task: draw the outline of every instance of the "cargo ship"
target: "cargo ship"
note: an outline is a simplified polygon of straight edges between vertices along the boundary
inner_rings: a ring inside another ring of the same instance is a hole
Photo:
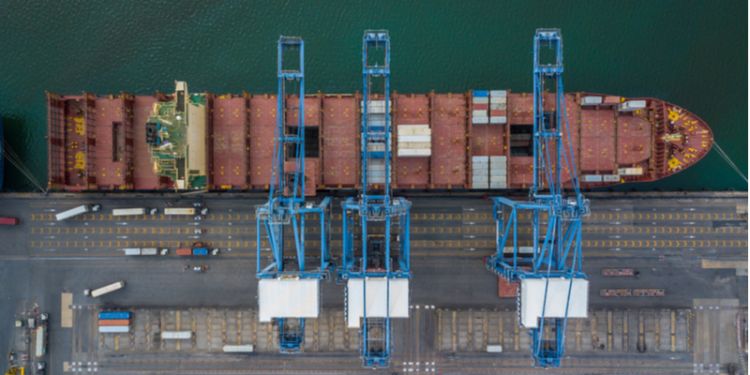
[[[272,170],[277,101],[274,94],[232,94],[190,93],[185,82],[177,82],[174,94],[63,95],[48,93],[48,188],[57,191],[116,191],[210,190],[257,191],[268,189]],[[533,95],[506,90],[472,90],[462,93],[391,94],[390,109],[393,127],[392,188],[403,190],[483,190],[526,189],[533,180],[532,153]],[[569,129],[563,143],[573,151],[581,186],[586,189],[663,179],[689,167],[705,156],[713,145],[713,135],[708,125],[696,115],[676,105],[656,98],[634,98],[585,92],[567,93],[564,113]],[[316,94],[304,96],[306,196],[321,191],[358,188],[360,181],[360,140],[361,94]],[[286,125],[296,126],[297,97],[288,98]],[[385,111],[385,104],[375,102],[369,111]],[[570,181],[571,171],[563,170],[563,179]],[[544,108],[551,113],[557,108]]]

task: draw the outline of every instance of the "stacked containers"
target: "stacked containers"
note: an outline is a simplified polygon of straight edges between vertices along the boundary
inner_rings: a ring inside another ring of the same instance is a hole
[[[490,114],[489,121],[490,124],[507,124],[507,90],[490,90],[489,109]]]
[[[98,329],[99,333],[128,333],[130,330],[130,324],[132,316],[131,312],[127,311],[105,311],[100,312],[98,315]]]
[[[385,143],[384,139],[368,139],[367,148],[368,159],[367,162],[367,181],[371,184],[385,184],[385,156]],[[385,135],[385,125],[386,105],[385,100],[370,100],[367,104],[368,127],[367,131],[369,134],[378,133]]]
[[[486,90],[473,90],[472,95],[472,124],[488,124],[489,122],[488,112],[489,108],[489,92]]]
[[[417,125],[399,125],[397,129],[397,143],[397,156],[402,157],[427,157],[431,156],[431,130],[427,124],[421,124]]]
[[[489,187],[492,189],[507,189],[507,160],[506,156],[490,156],[489,181]]]
[[[472,189],[489,189],[489,156],[472,156]]]

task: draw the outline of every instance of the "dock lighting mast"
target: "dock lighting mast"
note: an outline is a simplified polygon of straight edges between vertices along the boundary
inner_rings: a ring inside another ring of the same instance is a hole
[[[278,42],[278,65],[277,122],[274,146],[274,161],[268,202],[256,208],[257,277],[259,281],[258,293],[259,303],[259,320],[265,322],[275,321],[278,325],[280,352],[298,352],[304,339],[305,318],[316,318],[319,313],[319,282],[329,274],[331,264],[328,249],[328,228],[326,220],[330,198],[326,197],[317,205],[305,202],[305,183],[304,65],[304,43],[301,38],[281,36]],[[306,217],[316,219],[320,228],[320,252],[309,257],[319,256],[318,268],[309,268],[306,263],[305,230]],[[287,105],[288,95],[296,95],[299,103],[296,108]],[[286,119],[297,117],[296,124]],[[297,54],[299,59],[286,59]]]
[[[367,30],[363,38],[363,91],[361,133],[361,190],[357,199],[349,198],[343,203],[343,253],[338,276],[347,281],[346,312],[348,327],[361,329],[361,354],[364,367],[388,367],[390,358],[391,331],[391,318],[408,317],[408,297],[410,273],[409,220],[411,203],[406,199],[392,197],[391,184],[392,133],[390,109],[390,37],[386,30]]]
[[[493,213],[496,223],[496,254],[487,259],[488,268],[510,282],[520,282],[518,306],[521,326],[529,328],[532,339],[532,354],[536,366],[557,368],[564,353],[565,332],[568,318],[586,318],[588,306],[588,280],[582,271],[581,228],[582,217],[589,213],[589,207],[580,190],[566,111],[562,74],[563,69],[562,38],[559,29],[537,29],[534,39],[534,69],[533,178],[529,201],[515,201],[502,197],[493,197]],[[532,230],[531,246],[519,246],[518,231],[519,211],[530,212]],[[566,198],[563,183],[568,183],[572,190],[570,198]],[[545,88],[552,91],[554,104],[546,103],[551,93],[545,94]],[[569,181],[563,181],[563,173],[569,175]]]

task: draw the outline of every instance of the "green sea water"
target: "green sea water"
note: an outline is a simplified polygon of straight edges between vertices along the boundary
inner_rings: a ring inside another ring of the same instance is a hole
[[[532,91],[532,37],[536,27],[561,27],[564,38],[566,90],[657,97],[687,108],[709,123],[718,142],[743,171],[747,171],[748,92],[747,1],[433,1],[224,1],[4,1],[0,1],[0,113],[5,123],[5,136],[39,181],[46,185],[46,116],[45,91],[67,94],[172,91],[175,80],[188,80],[191,91],[230,92],[275,92],[276,40],[280,34],[301,35],[306,43],[306,91],[351,92],[361,89],[361,39],[364,28],[388,28],[392,39],[392,88],[400,92],[461,92],[475,88],[506,88],[516,91]],[[696,166],[657,183],[630,185],[622,189],[652,190],[746,189],[746,185],[714,151]],[[31,186],[11,165],[6,166],[6,190],[31,190]]]

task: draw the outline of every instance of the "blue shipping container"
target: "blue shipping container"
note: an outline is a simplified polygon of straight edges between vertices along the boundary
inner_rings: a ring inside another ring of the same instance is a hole
[[[102,320],[115,320],[130,319],[131,317],[131,312],[127,311],[103,311],[98,314],[99,319]]]
[[[193,255],[196,256],[207,256],[208,254],[208,249],[206,248],[194,248],[193,251]]]
[[[489,91],[485,90],[473,90],[473,97],[489,97]]]

